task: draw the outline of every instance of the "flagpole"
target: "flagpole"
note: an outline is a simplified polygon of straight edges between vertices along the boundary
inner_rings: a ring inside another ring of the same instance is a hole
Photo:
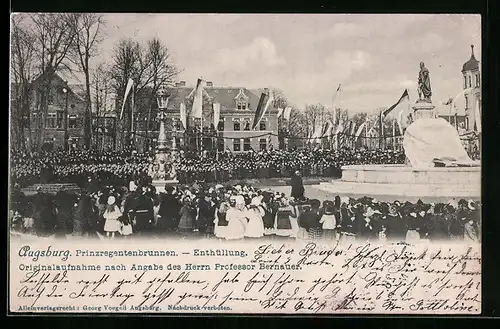
[[[396,148],[396,122],[397,121],[393,120],[393,149],[395,152]]]
[[[131,146],[135,144],[134,142],[135,140],[135,128],[134,121],[135,115],[134,111],[135,103],[135,82],[132,86],[131,107],[131,126],[130,124],[131,130],[131,140],[130,142]]]

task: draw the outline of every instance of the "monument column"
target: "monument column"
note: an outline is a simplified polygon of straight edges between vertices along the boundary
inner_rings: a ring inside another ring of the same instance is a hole
[[[158,111],[158,119],[160,122],[160,127],[157,145],[156,146],[156,154],[154,159],[150,166],[148,174],[152,179],[152,184],[158,192],[164,192],[166,184],[174,184],[178,183],[176,176],[175,163],[176,165],[176,155],[167,153],[167,146],[166,123],[167,117],[166,113],[168,102],[170,96],[162,85],[157,93]],[[175,152],[175,145],[174,148],[174,154]]]

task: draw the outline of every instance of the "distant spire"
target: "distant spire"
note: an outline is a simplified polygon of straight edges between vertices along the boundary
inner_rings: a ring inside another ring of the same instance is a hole
[[[474,46],[472,43],[471,48],[471,58],[475,58],[474,53]]]

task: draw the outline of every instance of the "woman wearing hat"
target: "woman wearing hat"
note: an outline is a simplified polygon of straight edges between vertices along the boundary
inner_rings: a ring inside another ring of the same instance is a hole
[[[178,230],[182,235],[186,235],[192,231],[196,214],[196,210],[192,207],[191,200],[190,196],[184,196],[182,200],[182,206],[179,212],[180,220],[178,226]]]
[[[247,219],[244,212],[245,206],[245,202],[243,196],[237,195],[234,199],[234,206],[230,207],[226,214],[226,220],[228,221],[228,225],[226,231],[226,239],[231,240],[236,240],[243,239],[244,237],[247,224]]]
[[[412,209],[410,209],[406,218],[406,221],[407,229],[405,241],[409,243],[418,243],[420,240],[420,234],[421,224],[422,224],[418,218],[417,213],[417,207],[412,207]]]
[[[336,238],[337,217],[335,211],[334,203],[326,199],[323,204],[323,211],[319,223],[322,224],[322,235],[323,239],[328,240],[335,240]],[[339,208],[340,206],[340,200],[339,202]]]
[[[250,204],[246,212],[246,216],[248,221],[244,234],[245,238],[261,238],[264,234],[264,227],[262,217],[264,215],[264,211],[261,205],[261,196],[257,196],[252,199]]]
[[[114,196],[109,196],[107,202],[107,206],[103,216],[105,220],[104,230],[108,238],[115,239],[115,233],[120,231],[121,225],[118,219],[122,216],[122,214],[119,208],[116,204],[116,200]]]
[[[278,203],[278,208],[276,212],[274,231],[277,236],[286,237],[290,237],[292,234],[292,226],[291,217],[296,217],[295,209],[285,197],[282,197]]]

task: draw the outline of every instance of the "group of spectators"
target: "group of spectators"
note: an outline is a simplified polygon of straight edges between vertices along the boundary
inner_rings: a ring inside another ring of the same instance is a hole
[[[106,239],[145,237],[161,238],[180,237],[201,237],[225,240],[240,240],[265,238],[346,241],[352,240],[367,241],[385,241],[396,240],[417,243],[424,241],[460,240],[479,241],[481,236],[480,203],[472,200],[451,200],[447,203],[401,202],[380,202],[370,197],[354,198],[337,196],[330,200],[308,199],[302,195],[294,197],[268,190],[261,190],[242,184],[225,186],[221,184],[195,183],[189,185],[167,186],[165,193],[158,193],[148,180],[137,179],[129,182],[128,186],[104,185],[90,178],[81,193],[76,194],[60,191],[53,195],[40,190],[33,196],[25,195],[16,187],[11,194],[11,206],[10,219],[13,231],[21,233],[47,237],[98,237]]]
[[[290,177],[295,170],[300,170],[304,176],[317,176],[340,177],[342,165],[363,164],[402,164],[406,160],[403,152],[388,150],[356,150],[344,148],[337,151],[325,150],[269,150],[257,152],[237,153],[225,152],[216,157],[205,154],[179,152],[179,161],[176,165],[177,179],[182,183],[191,183],[200,181],[209,182],[224,182],[249,178]],[[11,163],[10,174],[13,181],[24,187],[38,183],[63,182],[74,182],[81,186],[85,183],[88,177],[117,185],[126,185],[128,181],[147,174],[148,167],[152,160],[151,155],[138,153],[134,151],[108,152],[102,152],[78,150],[33,153],[19,152],[13,150],[11,154]]]

